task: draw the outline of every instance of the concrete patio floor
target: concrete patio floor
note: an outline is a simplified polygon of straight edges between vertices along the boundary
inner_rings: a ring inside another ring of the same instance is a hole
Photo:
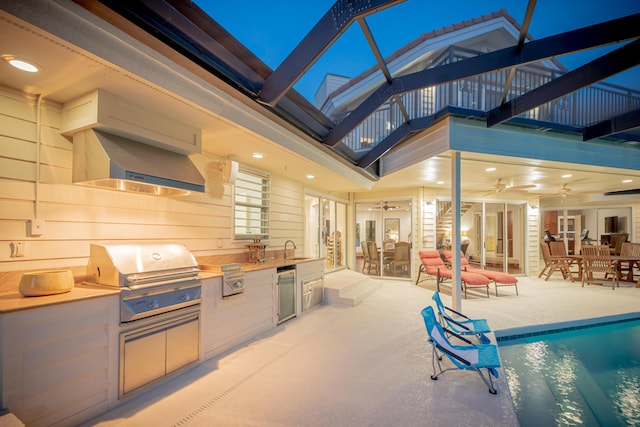
[[[431,350],[420,313],[422,308],[430,304],[435,285],[434,280],[425,280],[418,286],[406,281],[384,281],[381,289],[355,307],[321,306],[304,315],[284,323],[275,329],[228,353],[208,361],[89,422],[88,426],[384,426],[518,426],[517,420],[503,370],[495,384],[499,394],[491,395],[476,373],[457,371],[446,372],[437,382],[432,380]],[[640,289],[632,288],[613,289],[594,285],[582,288],[580,284],[553,278],[547,282],[533,278],[519,278],[519,297],[513,287],[499,288],[499,298],[492,288],[490,299],[474,291],[462,304],[462,310],[470,316],[487,318],[496,336],[510,335],[542,325],[541,329],[549,329],[551,324],[640,312]],[[444,304],[451,305],[450,290],[445,284],[441,291]]]

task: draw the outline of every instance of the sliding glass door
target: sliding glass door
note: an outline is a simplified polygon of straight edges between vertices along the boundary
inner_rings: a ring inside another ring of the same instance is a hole
[[[524,273],[525,256],[524,252],[525,228],[525,205],[493,202],[483,202],[461,201],[461,234],[460,239],[462,251],[471,264],[491,270],[509,272],[513,274]],[[438,201],[437,208],[438,213],[436,234],[437,250],[449,250],[451,245],[451,203],[445,200]]]
[[[345,242],[346,216],[346,204],[327,199],[321,198],[321,204],[322,208],[321,215],[321,220],[323,237],[320,256],[325,258],[325,270],[334,270],[345,266]]]
[[[346,253],[345,248],[346,240],[347,204],[341,201],[334,200],[320,196],[305,195],[305,256],[325,259],[325,271],[332,271],[346,266]]]
[[[514,274],[524,273],[524,241],[525,237],[524,216],[525,204],[485,203],[483,221],[476,219],[476,223],[480,223],[484,228],[483,242],[484,252],[481,263],[486,269],[507,272]]]
[[[356,270],[372,276],[380,276],[398,278],[411,278],[413,259],[412,238],[412,203],[410,199],[403,200],[393,200],[362,202],[356,202],[356,236],[355,240],[356,248]]]

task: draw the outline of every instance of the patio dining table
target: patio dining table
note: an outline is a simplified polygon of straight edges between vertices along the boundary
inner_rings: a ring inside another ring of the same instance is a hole
[[[626,255],[612,255],[611,258],[616,264],[617,278],[619,282],[635,283],[640,289],[640,278],[636,282],[634,279],[633,268],[633,264],[637,264],[640,265],[640,256]],[[567,255],[566,258],[575,259],[578,266],[578,280],[582,280],[583,268],[583,255],[579,254],[575,254],[571,255]],[[626,276],[622,276],[621,266],[626,263],[629,263],[629,271]]]
[[[634,281],[633,264],[640,265],[640,256],[635,255],[612,255],[611,257],[616,263],[616,268],[619,282],[620,281],[636,283],[636,287],[640,287],[640,279]],[[626,277],[621,277],[621,268],[624,263],[629,263],[629,270]]]

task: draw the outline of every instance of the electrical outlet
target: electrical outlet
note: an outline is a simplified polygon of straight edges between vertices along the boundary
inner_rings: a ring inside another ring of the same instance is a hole
[[[25,242],[23,241],[15,241],[10,243],[11,249],[11,257],[15,258],[20,257],[24,257],[25,255]]]

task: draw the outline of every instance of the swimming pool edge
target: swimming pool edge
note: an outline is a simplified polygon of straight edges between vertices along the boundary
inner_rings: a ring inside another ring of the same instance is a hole
[[[614,315],[553,323],[534,325],[498,330],[494,331],[494,335],[497,342],[513,340],[567,331],[575,330],[590,327],[631,321],[636,320],[640,320],[640,312],[633,312]]]

